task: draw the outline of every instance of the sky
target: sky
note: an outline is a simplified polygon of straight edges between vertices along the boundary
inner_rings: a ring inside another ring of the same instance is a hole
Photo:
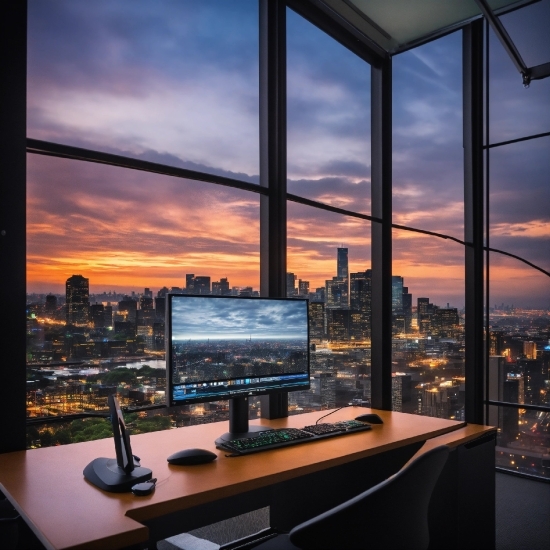
[[[28,95],[28,136],[227,176],[253,183],[259,183],[258,11],[256,1],[112,1],[29,0]],[[90,292],[183,286],[186,273],[229,279],[230,285],[259,287],[259,195],[204,183],[106,166],[28,154],[28,292],[64,292],[65,279],[76,273],[90,278]],[[364,62],[293,12],[287,10],[288,189],[291,193],[362,213],[370,214],[370,69]],[[461,32],[393,57],[393,222],[464,239],[463,186]],[[521,256],[550,271],[550,156],[550,136],[533,141],[490,150],[491,207],[489,245]],[[370,268],[370,223],[292,203],[288,207],[288,269],[315,289],[336,274],[336,247],[349,247],[350,273]],[[414,298],[429,297],[434,304],[462,307],[464,303],[464,247],[451,241],[395,230],[393,244],[393,274],[402,275]],[[491,40],[490,129],[492,143],[550,131],[550,78],[524,89],[519,75],[497,40]],[[550,307],[550,278],[510,258],[490,254],[491,302],[528,307]],[[550,17],[550,0],[502,18],[529,64],[550,61],[550,38],[543,25]]]
[[[246,339],[258,340],[263,339],[307,339],[308,331],[307,302],[298,300],[287,301],[283,300],[272,300],[192,297],[188,296],[172,297],[172,340],[219,339],[223,340]]]

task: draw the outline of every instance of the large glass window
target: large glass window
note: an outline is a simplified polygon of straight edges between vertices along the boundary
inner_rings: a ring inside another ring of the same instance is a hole
[[[291,412],[301,412],[345,406],[355,400],[370,404],[371,390],[370,380],[371,368],[371,303],[372,293],[371,280],[370,221],[338,214],[294,203],[288,203],[287,294],[310,297],[310,337],[313,344],[310,355],[312,379],[310,391],[289,394]]]
[[[521,78],[495,36],[491,33],[488,59],[489,115],[489,142],[487,151],[488,209],[488,240],[490,251],[487,255],[488,273],[488,397],[490,402],[488,422],[498,427],[496,465],[513,471],[545,477],[550,476],[550,464],[547,459],[550,452],[550,350],[548,346],[550,330],[550,217],[547,206],[550,202],[549,172],[550,120],[548,105],[550,79],[532,81],[527,89],[521,85]],[[501,18],[529,68],[550,60],[550,44],[545,23],[550,15],[550,1],[544,0]],[[530,32],[517,32],[528,27]],[[519,140],[512,143],[501,144],[511,140]]]
[[[490,143],[502,142],[550,131],[550,109],[548,109],[548,97],[550,97],[550,79],[533,81],[527,89],[522,86],[522,77],[494,33],[490,29],[489,56],[489,91]],[[529,68],[550,61],[550,42],[548,38],[548,21],[550,21],[550,0],[542,0],[524,8],[502,16],[501,20],[517,47],[520,54]]]
[[[287,16],[287,68],[288,192],[348,210],[365,213],[370,213],[370,69],[369,65],[317,28],[288,9]]]
[[[395,57],[393,63],[393,223],[462,240],[464,236],[464,210],[462,128],[462,54],[461,33],[456,33]],[[455,240],[426,235],[421,233],[395,229],[393,233],[392,302],[392,404],[394,410],[447,418],[463,419],[464,412],[464,247]]]
[[[232,3],[209,0],[179,2],[168,0],[145,2],[100,0],[88,2],[30,0],[29,4],[28,81],[28,137],[128,156],[159,163],[258,182],[259,166],[259,85],[258,0],[242,0]]]
[[[139,406],[163,403],[165,385],[164,338],[164,296],[168,290],[189,290],[191,286],[214,293],[224,285],[233,294],[259,292],[259,198],[256,194],[220,186],[103,165],[30,154],[28,160],[27,283],[28,287],[27,408],[29,417],[104,411],[108,393],[117,392],[124,405]],[[204,408],[195,412],[202,418],[206,415]]]

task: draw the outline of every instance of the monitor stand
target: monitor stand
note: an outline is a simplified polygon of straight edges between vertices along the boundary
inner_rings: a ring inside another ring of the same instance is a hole
[[[117,464],[117,459],[100,457],[91,461],[84,469],[83,474],[87,480],[101,489],[111,492],[127,492],[131,491],[132,486],[138,483],[146,481],[152,478],[152,470],[139,466],[134,468],[131,472],[127,472]]]
[[[270,430],[271,428],[264,426],[249,426],[249,414],[248,397],[233,398],[229,400],[229,432],[225,433],[216,439],[215,444],[220,445],[228,441],[249,437],[253,437],[262,431]]]

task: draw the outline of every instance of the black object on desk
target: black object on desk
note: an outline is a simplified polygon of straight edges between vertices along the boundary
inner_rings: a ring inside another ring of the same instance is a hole
[[[113,430],[116,458],[112,459],[102,457],[94,459],[84,468],[83,475],[89,482],[106,491],[113,492],[129,492],[136,483],[147,481],[152,478],[152,470],[140,466],[139,461],[132,453],[130,442],[130,437],[125,425],[121,409],[116,396],[110,394],[108,399],[110,418]]]
[[[167,458],[167,460],[170,464],[177,465],[197,465],[211,462],[217,458],[216,454],[208,450],[195,448],[190,448],[174,453]]]
[[[375,413],[366,413],[355,417],[355,420],[366,422],[370,424],[381,424],[384,422],[383,421],[379,415]]]
[[[325,423],[306,426],[302,429],[292,428],[282,428],[259,432],[257,436],[237,439],[225,442],[222,444],[217,443],[218,448],[232,452],[232,456],[236,456],[274,449],[322,439],[370,430],[371,425],[355,420],[347,420],[333,423]]]

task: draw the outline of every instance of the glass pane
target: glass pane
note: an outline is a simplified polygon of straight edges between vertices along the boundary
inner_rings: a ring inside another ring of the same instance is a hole
[[[550,136],[491,149],[489,153],[490,171],[490,246],[519,256],[550,272],[550,212],[548,208],[550,201],[550,187],[547,182],[550,171]],[[515,304],[532,307],[548,307],[548,301],[540,304],[540,299],[544,297],[534,287],[533,300],[527,299],[529,288],[527,280],[523,280],[520,284],[515,284],[505,291],[513,294],[522,293],[526,299]],[[510,281],[505,274],[497,270],[491,277],[491,287],[501,281],[507,286],[504,281]],[[514,268],[531,275],[529,266],[518,266]]]
[[[288,192],[335,206],[363,213],[370,213],[370,66],[341,45],[292,11],[287,9],[287,103],[288,115],[287,128]]]
[[[189,289],[190,285],[203,284],[206,292],[214,292],[224,284],[235,294],[259,292],[259,197],[255,194],[208,184],[96,164],[28,154],[27,263],[27,329],[28,415],[37,416],[88,412],[104,409],[109,391],[117,391],[123,406],[164,403],[165,373],[164,350],[164,294],[169,290]],[[203,419],[206,407],[195,413]]]
[[[462,245],[446,240],[405,231],[393,230],[392,302],[393,336],[392,343],[392,394],[393,410],[464,421],[464,388],[465,384],[464,355],[464,307],[465,303],[464,258],[464,249]]]
[[[450,235],[459,239],[464,239],[463,221],[464,217],[462,93],[462,48],[461,33],[459,32],[393,57],[393,223]]]
[[[550,94],[550,78],[532,81],[528,88],[524,88],[520,74],[494,33],[490,30],[489,59],[489,91],[490,143],[497,143],[550,131],[550,110],[547,105]],[[502,17],[502,21],[510,33],[520,53],[528,67],[550,62],[550,36],[548,32],[548,21],[550,21],[550,1],[546,0]]]
[[[139,158],[145,160],[258,182],[259,168],[259,85],[258,0],[242,0],[230,3],[207,0],[179,2],[168,0],[148,2],[97,0],[93,2],[30,0],[28,14],[28,137]]]
[[[310,391],[289,393],[290,412],[305,412],[344,406],[356,400],[370,404],[371,387],[370,383],[371,353],[370,331],[371,317],[371,266],[370,255],[371,231],[369,222],[293,203],[288,203],[287,294],[307,296],[310,300],[310,336],[313,346],[310,354],[312,378]]]
[[[526,65],[531,67],[550,62],[550,40],[548,34],[548,24],[550,21],[550,0],[538,0],[530,5],[501,16],[500,19],[514,43]]]
[[[489,312],[490,332],[490,361],[489,368],[492,373],[490,380],[491,399],[524,404],[550,406],[550,348],[548,311],[550,307],[550,277],[511,258],[493,252],[490,256],[490,308]],[[506,394],[502,386],[507,380],[519,380],[520,388],[519,393]],[[527,291],[517,290],[523,286],[527,287]],[[539,306],[527,306],[528,301]]]
[[[489,424],[498,427],[496,450],[496,466],[520,473],[550,478],[550,462],[548,458],[548,449],[550,445],[547,427],[550,422],[550,414],[546,413],[508,407],[489,406]],[[518,381],[505,379],[502,384],[505,393],[517,393],[520,388]]]

